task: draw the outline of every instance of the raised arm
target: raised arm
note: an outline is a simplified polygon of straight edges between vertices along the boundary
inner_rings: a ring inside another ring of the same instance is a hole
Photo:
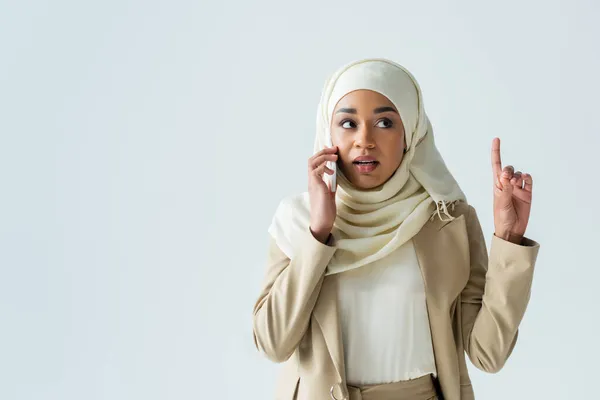
[[[514,348],[518,334],[518,328],[526,309],[529,300],[535,263],[540,245],[534,241],[523,237],[520,245],[502,239],[494,235],[492,239],[489,258],[481,226],[474,208],[470,205],[466,220],[469,238],[471,271],[469,280],[461,295],[461,316],[464,348],[473,364],[478,368],[487,372],[497,372],[502,368]]]

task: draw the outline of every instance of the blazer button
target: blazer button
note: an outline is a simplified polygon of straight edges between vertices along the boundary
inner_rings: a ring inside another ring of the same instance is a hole
[[[332,400],[348,400],[348,398],[346,392],[343,387],[341,383],[337,383],[333,385],[332,385],[330,389],[330,395]]]

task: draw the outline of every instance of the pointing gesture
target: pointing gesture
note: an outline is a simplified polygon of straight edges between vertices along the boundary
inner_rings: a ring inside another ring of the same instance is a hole
[[[524,235],[529,219],[531,207],[532,195],[532,185],[533,183],[531,175],[519,171],[515,172],[513,166],[502,167],[500,151],[500,138],[495,138],[492,143],[492,148],[491,155],[494,185],[494,203],[493,207],[494,215],[495,235],[503,239],[511,241],[515,243],[520,243]]]

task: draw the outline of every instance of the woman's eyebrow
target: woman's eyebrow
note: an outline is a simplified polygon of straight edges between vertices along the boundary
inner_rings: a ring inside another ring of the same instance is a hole
[[[374,114],[376,114],[390,111],[393,112],[397,113],[397,112],[393,107],[385,106],[386,107],[381,107],[374,109]]]
[[[393,107],[385,106],[383,107],[379,107],[374,109],[374,114],[377,114],[385,112],[393,112],[397,113],[397,112]],[[353,108],[341,108],[336,111],[336,115],[338,113],[345,113],[356,114],[357,110]]]

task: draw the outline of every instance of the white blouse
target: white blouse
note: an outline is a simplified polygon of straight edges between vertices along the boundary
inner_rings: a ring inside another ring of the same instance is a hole
[[[425,297],[425,289],[412,239],[389,255],[367,266],[340,273],[338,296],[347,381],[349,385],[381,384],[417,378],[430,373],[436,375],[436,369]]]

